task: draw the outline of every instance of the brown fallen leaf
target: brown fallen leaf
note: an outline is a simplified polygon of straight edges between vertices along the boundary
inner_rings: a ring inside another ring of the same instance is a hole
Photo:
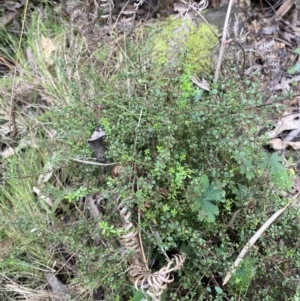
[[[269,141],[274,150],[282,150],[288,148],[286,147],[290,147],[296,150],[300,149],[300,141],[294,142],[285,142],[280,139],[281,138],[277,138]]]
[[[275,17],[283,17],[290,9],[293,5],[294,4],[294,0],[285,0],[277,11],[275,15]]]
[[[275,129],[272,130],[267,133],[270,139],[276,138],[280,134],[284,131],[289,130],[293,130],[300,129],[300,114],[298,109],[294,107],[288,107],[284,113],[283,113],[281,118],[277,123]]]
[[[298,136],[300,132],[300,128],[298,128],[293,130],[282,140],[285,142],[289,142],[293,140],[297,137],[298,137]]]
[[[276,128],[268,133],[269,138],[273,138],[278,137],[278,135],[287,130],[292,130],[300,128],[300,119],[295,119],[293,120],[282,120],[278,122]]]
[[[300,76],[298,75],[296,76],[295,76],[291,79],[289,79],[281,83],[276,85],[274,88],[274,90],[289,90],[290,88],[290,84],[293,84],[295,82],[300,81]]]
[[[298,103],[298,99],[297,98],[293,98],[293,99],[288,101],[288,105],[293,108],[290,109],[294,109],[295,107],[299,107]]]
[[[210,91],[209,86],[209,84],[203,77],[201,81],[200,80],[198,77],[194,76],[192,76],[191,79],[193,82],[194,83],[199,87],[204,90],[209,91]]]

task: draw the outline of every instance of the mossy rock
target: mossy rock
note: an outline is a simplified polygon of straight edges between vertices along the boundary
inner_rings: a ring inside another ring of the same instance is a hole
[[[179,18],[174,20],[171,16],[163,22],[158,22],[159,29],[156,29],[155,34],[152,40],[153,46],[152,61],[159,66],[164,66],[170,63],[170,57],[171,53],[175,53],[177,52],[171,49],[170,42],[173,39],[177,39],[184,30],[183,27],[183,22],[185,22],[189,29],[189,32],[186,36],[185,42],[184,44],[187,51],[186,55],[185,62],[192,67],[195,73],[200,74],[209,74],[213,69],[214,65],[211,58],[212,51],[217,42],[217,38],[211,30],[206,24],[202,23],[198,26],[196,26],[190,21]],[[177,50],[180,51],[185,51],[182,47]],[[182,37],[182,42],[185,40]],[[216,28],[213,29],[217,32]]]

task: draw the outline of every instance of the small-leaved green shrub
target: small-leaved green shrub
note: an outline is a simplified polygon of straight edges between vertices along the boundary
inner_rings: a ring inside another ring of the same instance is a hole
[[[91,74],[90,85],[99,88],[94,92],[97,96],[85,106],[76,106],[76,100],[58,112],[57,129],[63,134],[65,126],[63,120],[70,108],[76,116],[76,123],[68,122],[68,129],[75,132],[87,125],[84,116],[89,116],[91,125],[103,127],[107,135],[105,141],[107,148],[106,161],[117,162],[121,167],[118,176],[111,176],[109,168],[103,168],[100,172],[106,178],[99,189],[107,194],[107,199],[117,207],[119,198],[132,210],[132,217],[140,227],[148,261],[153,263],[152,270],[160,268],[164,263],[164,254],[171,255],[180,251],[186,253],[188,258],[183,270],[176,275],[174,288],[167,291],[166,295],[173,300],[197,300],[204,294],[206,300],[219,300],[224,295],[237,294],[247,300],[261,300],[263,289],[257,290],[258,282],[267,288],[269,273],[273,274],[281,288],[290,288],[290,297],[297,287],[291,282],[284,284],[278,270],[270,269],[273,264],[273,258],[279,251],[278,246],[269,244],[270,231],[260,242],[258,248],[251,252],[228,286],[223,288],[210,282],[212,276],[221,284],[222,277],[240,250],[263,222],[274,212],[286,204],[287,200],[281,197],[280,191],[288,189],[292,186],[289,172],[283,167],[281,156],[269,153],[262,148],[266,138],[257,135],[257,125],[262,124],[272,106],[263,106],[263,96],[256,83],[241,80],[232,69],[232,77],[222,79],[218,84],[213,84],[209,92],[205,92],[194,86],[190,78],[192,68],[184,59],[172,75],[156,70],[154,66],[146,71],[141,67],[128,64],[126,72],[115,75],[108,84]],[[108,212],[115,217],[110,222],[101,224],[102,231],[113,234],[116,221],[121,226],[117,211]],[[291,231],[289,236],[283,231],[276,240],[284,239],[288,249],[292,249],[294,237]],[[98,272],[98,279],[105,287],[109,284],[104,274],[103,270]],[[276,223],[287,225],[289,219],[297,213],[291,210],[288,217],[284,217]],[[274,301],[280,294],[280,290],[273,289],[267,293]],[[100,120],[92,108],[97,106],[103,107]],[[134,213],[138,207],[142,214],[140,223]],[[68,142],[69,152],[74,152],[71,139],[64,137]],[[136,58],[127,45],[130,61],[134,62]],[[124,285],[124,279],[120,277],[118,285]],[[123,273],[115,266],[116,273]],[[140,50],[140,61],[144,53]],[[296,267],[297,257],[292,265]],[[91,185],[96,182],[91,178]],[[79,143],[74,140],[74,146]]]
[[[270,227],[249,253],[227,286],[222,287],[222,279],[241,249],[261,225],[276,211],[288,202],[281,192],[293,186],[289,174],[283,166],[281,156],[262,149],[266,138],[257,134],[257,126],[263,124],[273,106],[265,106],[258,83],[240,79],[233,68],[230,78],[223,78],[217,83],[212,83],[209,92],[197,88],[190,79],[195,67],[183,52],[172,68],[162,68],[148,62],[152,50],[148,41],[135,43],[125,38],[119,53],[126,54],[116,70],[107,78],[99,75],[101,66],[107,66],[107,48],[99,51],[93,64],[84,55],[77,61],[76,54],[69,49],[64,49],[73,60],[66,61],[59,48],[53,56],[54,64],[49,67],[41,55],[40,73],[44,81],[42,91],[52,102],[46,112],[36,117],[37,123],[44,125],[36,131],[42,142],[39,149],[26,149],[6,162],[2,167],[3,175],[0,197],[1,236],[15,239],[15,251],[0,264],[7,278],[22,277],[30,288],[41,287],[45,281],[42,271],[52,268],[69,285],[81,286],[83,291],[93,291],[100,287],[104,288],[106,300],[141,300],[144,296],[136,291],[128,276],[128,266],[132,255],[120,245],[123,223],[117,208],[121,201],[131,213],[131,219],[140,232],[149,268],[155,272],[165,265],[166,258],[183,251],[187,256],[183,269],[174,273],[174,281],[162,295],[165,300],[233,300],[292,300],[296,293],[299,276],[300,256],[298,245],[299,220],[297,210],[291,208]],[[106,162],[116,162],[118,166],[98,166],[75,162],[72,157],[91,161],[94,155],[87,142],[94,130],[100,126],[105,130]],[[43,194],[54,201],[52,208],[32,192],[40,174],[49,172],[46,166],[52,166],[52,176],[41,188]],[[93,193],[97,193],[98,219],[93,217],[85,201]],[[27,43],[38,53],[41,35],[37,32],[28,36]],[[14,294],[0,291],[2,298],[13,298]],[[43,36],[51,35],[44,23]],[[78,37],[71,41],[83,45]],[[83,293],[77,299],[88,300]],[[49,132],[56,133],[49,139]]]

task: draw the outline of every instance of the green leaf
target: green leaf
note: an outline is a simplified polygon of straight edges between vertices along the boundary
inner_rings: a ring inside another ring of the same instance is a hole
[[[262,170],[268,170],[272,180],[272,182],[276,184],[278,188],[288,189],[292,187],[293,184],[289,177],[287,169],[285,168],[283,164],[283,160],[282,156],[281,156],[276,153],[274,153],[270,156],[264,152],[264,156],[263,160],[259,166]]]
[[[203,175],[200,179],[200,185],[196,187],[195,188],[194,190],[197,195],[196,199],[195,197],[195,202],[196,202],[200,210],[198,218],[201,220],[207,219],[208,222],[214,222],[215,220],[215,216],[219,214],[219,212],[218,207],[212,202],[220,202],[222,197],[221,193],[217,187],[212,184],[209,183],[209,178],[205,175]]]
[[[238,284],[241,290],[242,289],[243,290],[248,288],[249,284],[251,281],[255,269],[255,265],[257,261],[255,258],[245,258],[241,265],[235,272],[230,280],[230,283],[234,284]]]
[[[223,294],[223,291],[220,287],[216,286],[215,289],[218,294]]]
[[[142,292],[138,291],[135,291],[135,293],[133,297],[132,301],[140,301],[144,299],[148,300],[146,296]]]
[[[196,90],[194,96],[194,101],[199,101],[202,97],[204,93],[204,90]]]
[[[255,175],[255,168],[251,161],[249,160],[244,152],[238,152],[233,156],[240,166],[241,173],[246,175],[247,179],[251,180]]]
[[[216,186],[212,185],[210,185],[207,176],[203,176],[202,179],[202,187],[204,191],[202,197],[204,202],[205,201],[217,201],[217,202],[221,201],[221,194],[219,190]]]
[[[295,72],[299,72],[300,70],[300,63],[298,62],[297,62],[294,67],[295,71]]]
[[[282,164],[283,159],[282,156],[281,156],[276,153],[274,153],[270,156],[266,153],[264,153],[263,156],[263,160],[259,167],[265,170],[266,169],[269,167],[274,168],[282,169],[283,165]]]
[[[203,212],[200,212],[200,218],[201,220],[207,218],[208,221],[210,222],[214,222],[215,220],[215,215],[216,217],[219,213],[218,207],[212,203],[208,201],[203,201],[203,202],[200,206],[200,207]]]

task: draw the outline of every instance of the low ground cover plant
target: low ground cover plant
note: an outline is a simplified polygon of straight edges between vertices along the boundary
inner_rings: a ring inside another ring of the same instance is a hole
[[[2,184],[0,190],[0,242],[9,250],[1,260],[1,280],[0,296],[6,300],[24,299],[28,296],[33,300],[48,300],[55,292],[51,277],[60,281],[58,292],[67,300],[92,300],[98,292],[103,300],[152,300],[177,300],[296,300],[300,266],[298,246],[299,213],[296,208],[290,208],[273,224],[250,252],[226,286],[222,286],[222,280],[241,249],[261,225],[275,212],[287,204],[289,198],[284,193],[292,187],[291,177],[280,155],[264,149],[265,137],[258,134],[258,125],[264,125],[273,107],[264,105],[264,96],[256,83],[239,77],[234,68],[216,83],[212,82],[208,92],[200,88],[191,80],[195,68],[186,60],[186,49],[172,61],[162,62],[159,68],[149,60],[151,52],[147,38],[135,41],[125,36],[115,49],[112,60],[109,53],[101,48],[91,56],[85,47],[85,39],[61,27],[55,27],[36,15],[32,21],[35,26],[28,28],[24,49],[31,49],[37,65],[36,73],[24,60],[15,78],[18,88],[26,86],[29,90],[24,100],[15,92],[16,115],[19,129],[18,142],[25,139],[30,142],[14,155],[2,160]],[[170,276],[173,280],[166,288],[158,290],[163,294],[154,298],[155,289],[142,288],[141,280],[151,277],[173,259],[173,270]],[[103,161],[98,163],[88,140],[99,127],[105,134],[101,142],[105,149]],[[10,104],[10,91],[3,89],[1,95],[3,103]],[[135,244],[139,238],[138,252],[133,252],[127,242]],[[8,83],[12,78],[8,74],[0,80]],[[146,271],[131,272],[146,266]],[[8,120],[4,114],[2,124]],[[131,223],[133,228],[123,228]],[[130,216],[121,212],[123,208]]]

